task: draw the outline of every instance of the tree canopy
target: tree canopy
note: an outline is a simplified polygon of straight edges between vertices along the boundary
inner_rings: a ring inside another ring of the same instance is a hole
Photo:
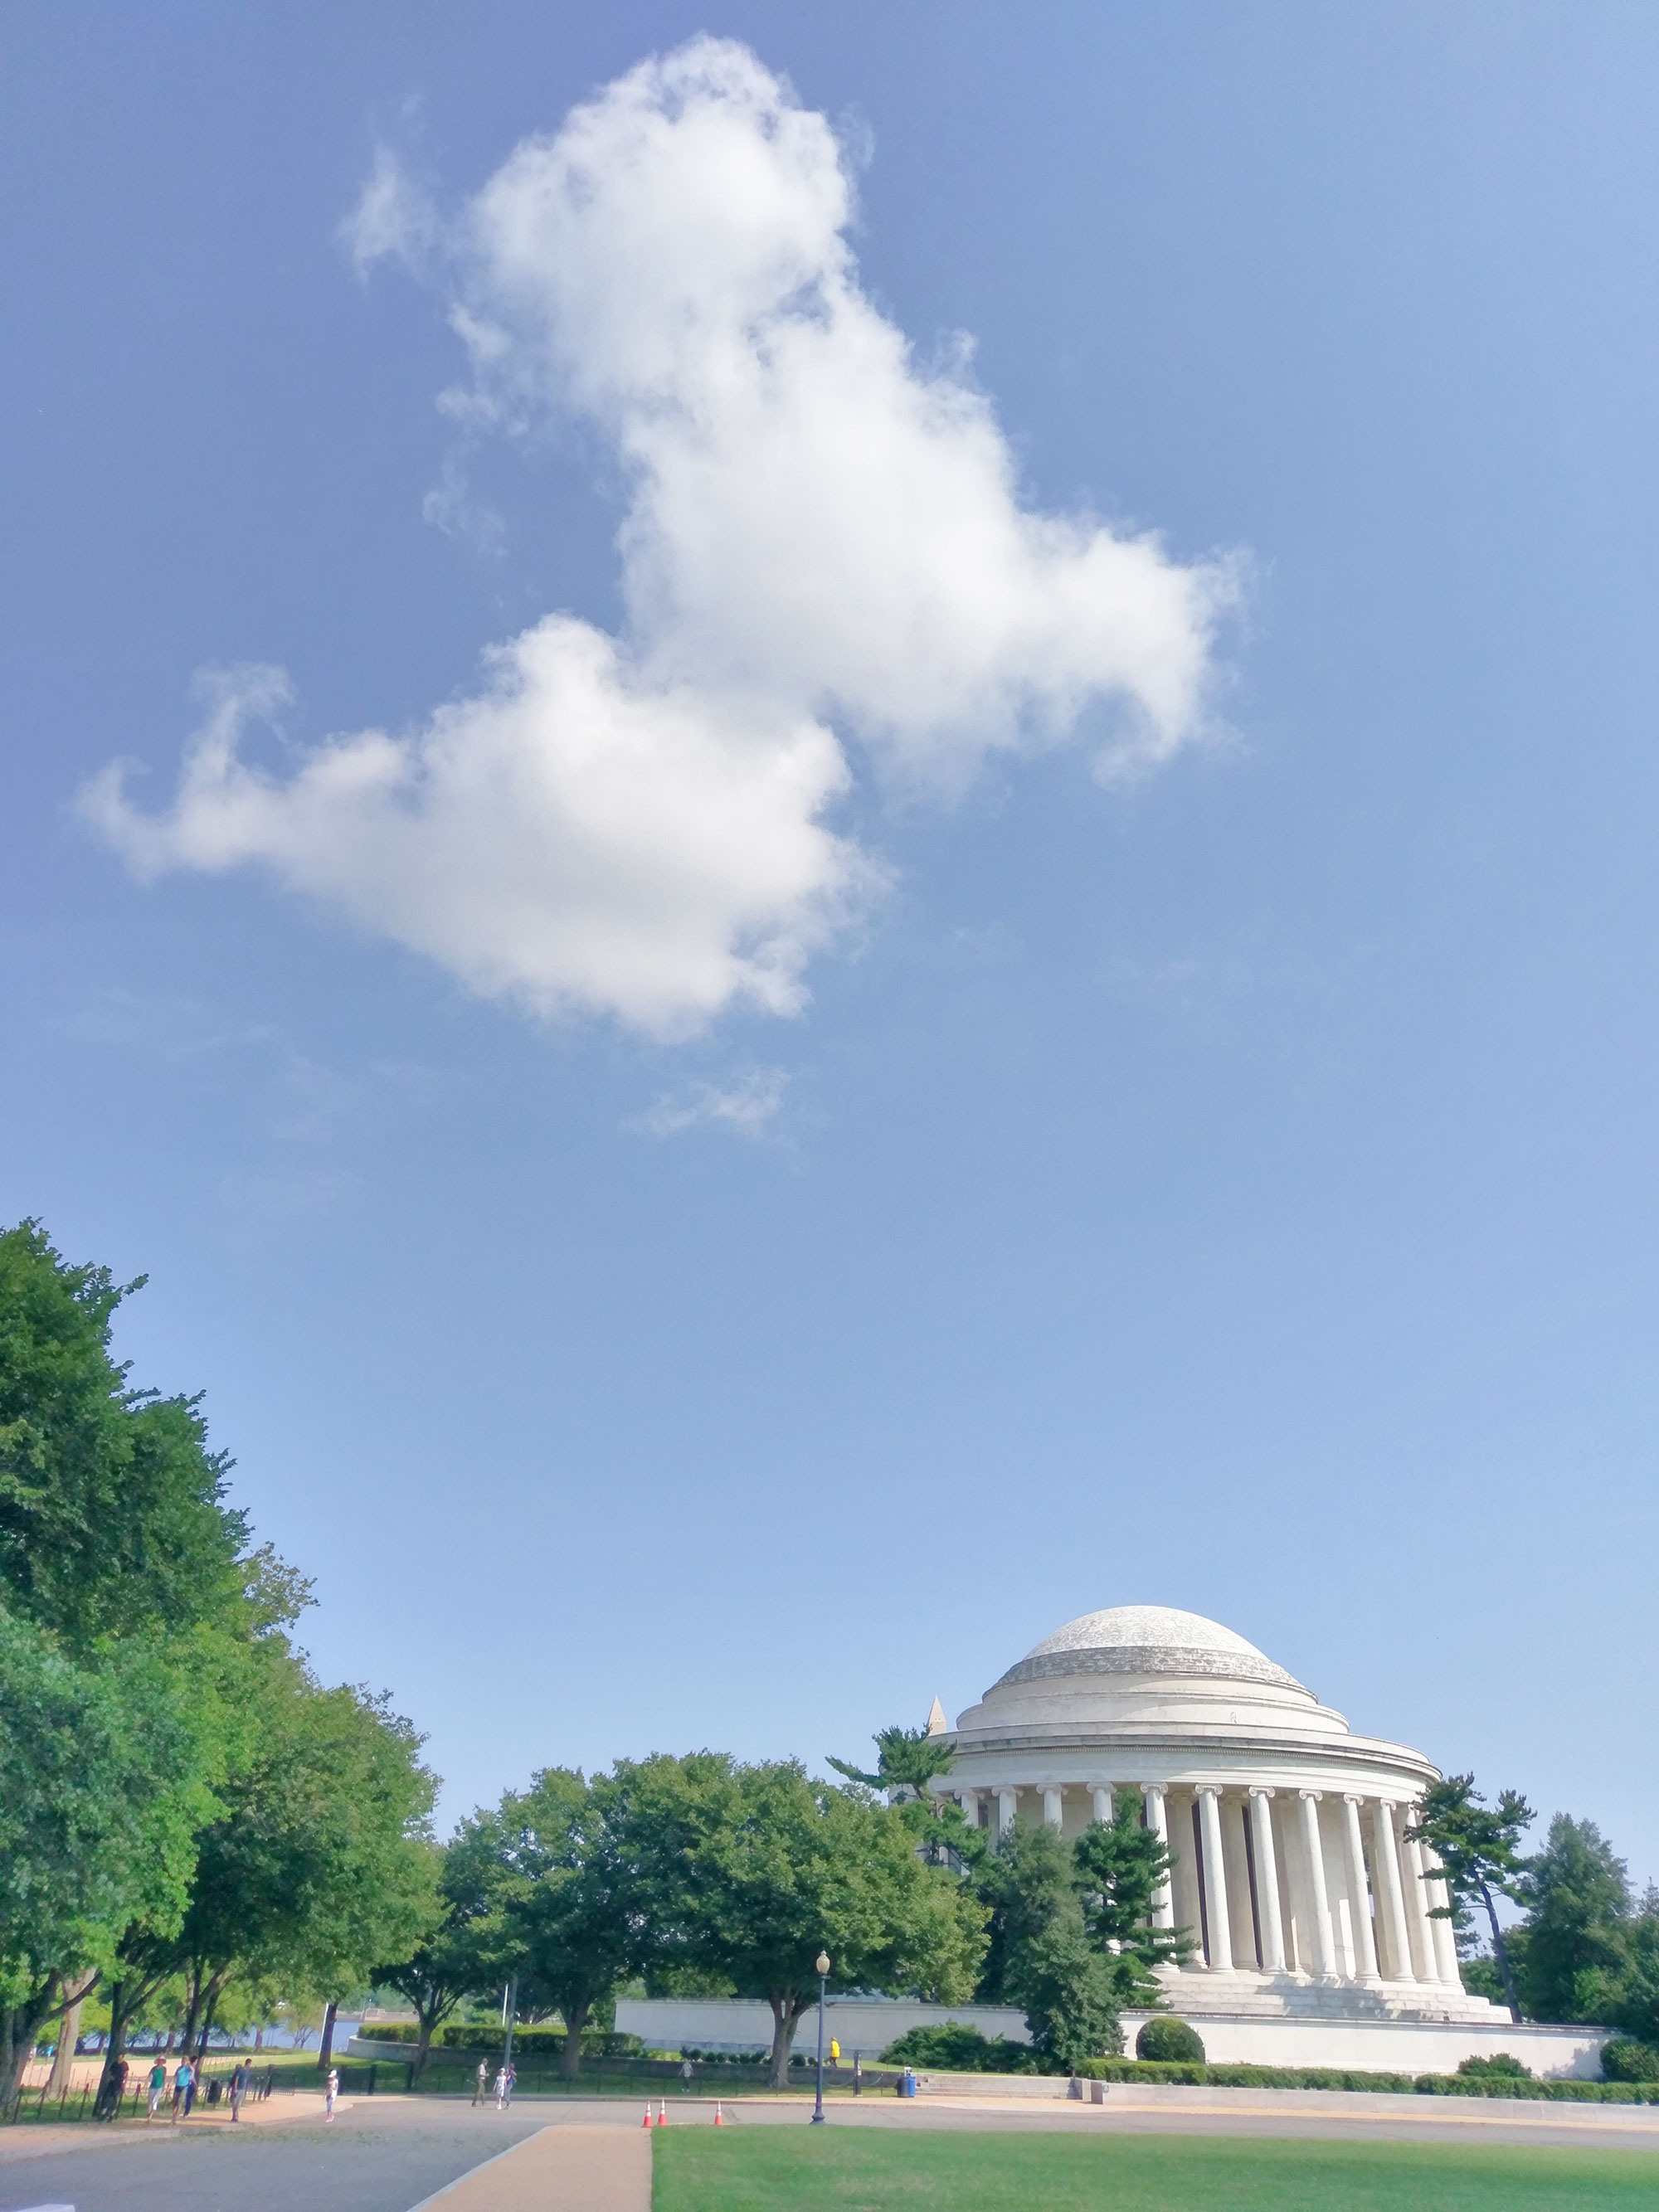
[[[692,1972],[744,1996],[765,1997],[773,2012],[772,2080],[784,2082],[794,2027],[817,1993],[813,1959],[826,1950],[839,1984],[959,2002],[971,1996],[983,1948],[984,1911],[958,1875],[920,1856],[912,1829],[863,1789],[817,1784],[794,1760],[744,1765],[720,1754],[619,1763],[613,1774],[621,1873],[652,1932],[652,1962],[657,1972]]]

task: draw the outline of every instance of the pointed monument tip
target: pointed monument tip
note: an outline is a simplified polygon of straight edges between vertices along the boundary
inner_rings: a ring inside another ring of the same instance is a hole
[[[933,1701],[927,1722],[927,1735],[930,1737],[949,1732],[949,1725],[945,1713],[939,1698],[936,1696]]]

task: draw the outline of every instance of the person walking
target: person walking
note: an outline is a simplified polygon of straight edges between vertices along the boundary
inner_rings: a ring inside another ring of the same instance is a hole
[[[487,2103],[489,2092],[489,2075],[487,2060],[480,2058],[476,2070],[474,2093],[471,2101],[474,2106],[482,2106]]]
[[[158,2056],[152,2065],[148,2078],[148,2106],[147,2120],[153,2120],[159,2111],[165,2097],[167,2087],[167,2067],[164,2060]]]
[[[331,2123],[335,2114],[335,2109],[339,2087],[339,2077],[337,2069],[331,2067],[325,2084],[325,2120]]]
[[[504,2063],[497,2071],[495,2081],[495,2108],[498,2112],[507,2109],[510,2098],[509,2069]]]
[[[181,2118],[188,2118],[194,2100],[195,2070],[188,2057],[181,2058],[175,2070],[173,2080],[172,2106],[173,2118],[175,2122]]]
[[[230,2083],[230,2100],[233,2123],[240,2123],[241,2104],[249,2087],[252,2069],[247,2061],[242,2060],[237,2066],[232,2075]]]

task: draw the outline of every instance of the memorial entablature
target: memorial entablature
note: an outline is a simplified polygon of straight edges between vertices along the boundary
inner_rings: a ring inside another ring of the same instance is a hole
[[[1137,1792],[1146,1822],[1170,1844],[1172,1877],[1156,1903],[1156,1922],[1188,1929],[1196,1948],[1186,1966],[1164,1970],[1171,2002],[1181,2013],[1494,2021],[1509,2016],[1462,1988],[1450,1920],[1432,1917],[1447,1896],[1432,1863],[1407,1835],[1423,1790],[1440,1777],[1425,1756],[1398,1743],[1352,1735],[1346,1720],[1241,1637],[1208,1619],[1172,1608],[1130,1605],[1080,1617],[1048,1636],[957,1719],[953,1769],[933,1787],[958,1799],[972,1824],[1006,1828],[1017,1821],[1045,1820],[1070,1836],[1111,1814],[1114,1793]]]

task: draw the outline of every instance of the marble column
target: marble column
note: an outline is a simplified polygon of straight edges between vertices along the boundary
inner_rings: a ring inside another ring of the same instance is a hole
[[[1113,1816],[1112,1792],[1109,1786],[1095,1786],[1091,1792],[1093,1820],[1104,1824],[1110,1821]]]
[[[1431,1925],[1439,1978],[1443,1984],[1462,1990],[1461,1968],[1457,1959],[1455,1926],[1451,1917],[1437,1917],[1431,1914]],[[1430,1878],[1425,1884],[1432,1908],[1447,1908],[1450,1899],[1437,1857],[1429,1847],[1423,1846],[1424,1864]]]
[[[1167,1846],[1169,1841],[1164,1788],[1161,1784],[1143,1784],[1146,1826]],[[1167,1876],[1153,1898],[1152,1920],[1154,1927],[1168,1929],[1175,1925],[1172,1890]]]
[[[1316,1973],[1322,1982],[1338,1979],[1334,1941],[1325,1875],[1318,1808],[1321,1792],[1303,1790],[1299,1794],[1302,1808],[1302,1833],[1306,1878],[1305,1885]]]
[[[1395,1808],[1386,1799],[1373,1802],[1372,1816],[1373,1853],[1381,1889],[1381,1904],[1389,1960],[1389,1979],[1410,1984],[1415,1981],[1401,1879],[1398,1843],[1395,1823]]]
[[[1284,1972],[1286,1964],[1279,1897],[1276,1853],[1272,1826],[1271,1789],[1251,1789],[1249,1803],[1256,1883],[1257,1910],[1263,1953],[1262,1967],[1268,1973]]]
[[[1171,1881],[1174,1924],[1187,1930],[1193,1946],[1182,1972],[1200,1974],[1208,1972],[1202,1942],[1203,1923],[1194,1839],[1194,1801],[1184,1791],[1170,1808],[1170,1842],[1172,1856]]]
[[[1434,1944],[1433,1924],[1430,1916],[1430,1903],[1419,1842],[1407,1840],[1404,1848],[1407,1916],[1412,1935],[1413,1963],[1419,1982],[1437,1984],[1441,1978]],[[1408,1819],[1415,1816],[1416,1807],[1406,1808]]]
[[[1045,1786],[1042,1792],[1044,1824],[1060,1829],[1063,1820],[1062,1794],[1060,1788]]]
[[[1343,1799],[1345,1862],[1356,1977],[1360,1983],[1373,1984],[1380,1981],[1359,1814],[1360,1797],[1346,1793]]]
[[[1233,1971],[1226,1876],[1218,1790],[1205,1786],[1198,1790],[1203,1853],[1202,1875],[1209,1942],[1209,1965],[1212,1971],[1225,1972]]]
[[[979,1825],[979,1793],[972,1790],[965,1790],[959,1793],[959,1802],[964,1821],[968,1826],[976,1828]]]
[[[1015,1823],[1018,1798],[1018,1789],[1006,1786],[998,1788],[995,1793],[998,1808],[997,1826],[999,1832],[1005,1832],[1012,1828]]]

